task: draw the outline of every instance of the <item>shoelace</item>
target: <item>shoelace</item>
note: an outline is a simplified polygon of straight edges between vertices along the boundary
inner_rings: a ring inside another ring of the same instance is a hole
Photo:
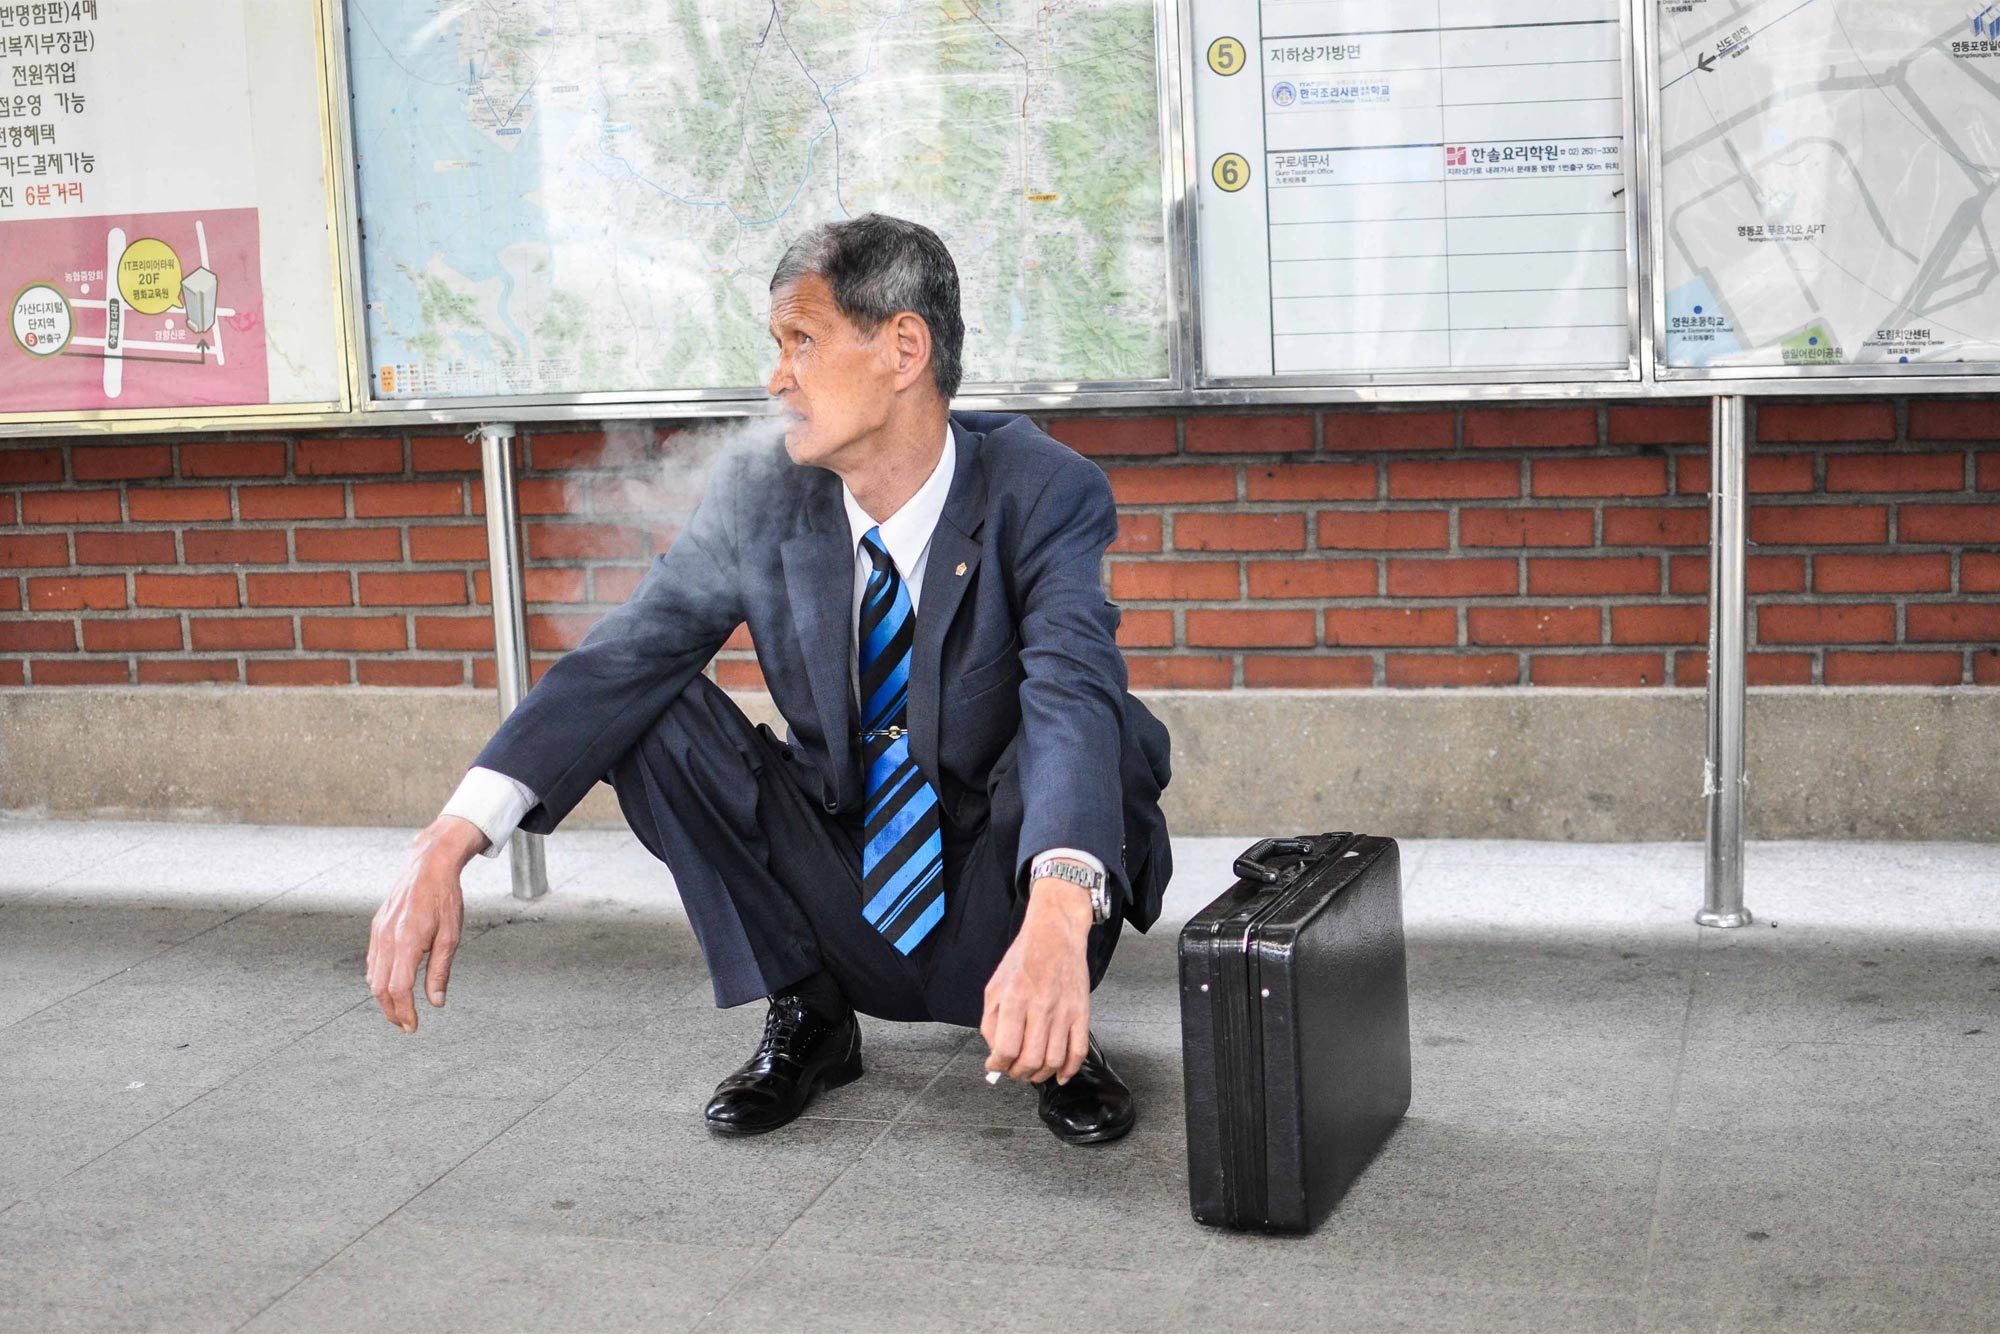
[[[761,1050],[772,1051],[795,1035],[806,1018],[806,1008],[794,1000],[785,1000],[773,1004],[768,1012]]]

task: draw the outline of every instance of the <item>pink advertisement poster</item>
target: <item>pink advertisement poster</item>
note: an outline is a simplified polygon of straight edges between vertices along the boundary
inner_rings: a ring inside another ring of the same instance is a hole
[[[266,404],[269,394],[257,210],[237,209],[0,221],[0,296],[5,298],[7,329],[0,333],[0,412],[58,412],[99,409]]]

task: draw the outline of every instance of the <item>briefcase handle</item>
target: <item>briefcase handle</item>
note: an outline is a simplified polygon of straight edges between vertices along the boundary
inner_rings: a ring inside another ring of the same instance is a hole
[[[1349,835],[1342,833],[1328,833],[1316,837],[1306,836],[1273,837],[1259,840],[1235,859],[1232,869],[1240,878],[1257,881],[1267,885],[1279,883],[1284,870],[1266,864],[1268,859],[1278,855],[1308,858],[1344,840]]]

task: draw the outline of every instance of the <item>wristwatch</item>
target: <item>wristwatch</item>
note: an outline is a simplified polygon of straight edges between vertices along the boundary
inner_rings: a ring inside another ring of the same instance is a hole
[[[1068,857],[1045,857],[1031,867],[1031,881],[1047,877],[1065,880],[1082,886],[1090,891],[1093,923],[1102,924],[1109,920],[1111,909],[1109,889],[1105,874],[1091,869]]]

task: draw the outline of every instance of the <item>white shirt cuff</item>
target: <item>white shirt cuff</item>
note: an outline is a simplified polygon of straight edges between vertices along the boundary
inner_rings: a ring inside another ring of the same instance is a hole
[[[475,824],[490,840],[479,856],[497,857],[529,809],[537,803],[538,798],[531,789],[510,776],[488,768],[474,766],[469,768],[455,792],[440,813],[464,818]]]
[[[1046,857],[1057,856],[1072,859],[1082,863],[1091,870],[1100,875],[1105,874],[1105,866],[1101,860],[1089,852],[1069,847],[1056,847],[1044,851],[1030,862],[1031,867]]]

